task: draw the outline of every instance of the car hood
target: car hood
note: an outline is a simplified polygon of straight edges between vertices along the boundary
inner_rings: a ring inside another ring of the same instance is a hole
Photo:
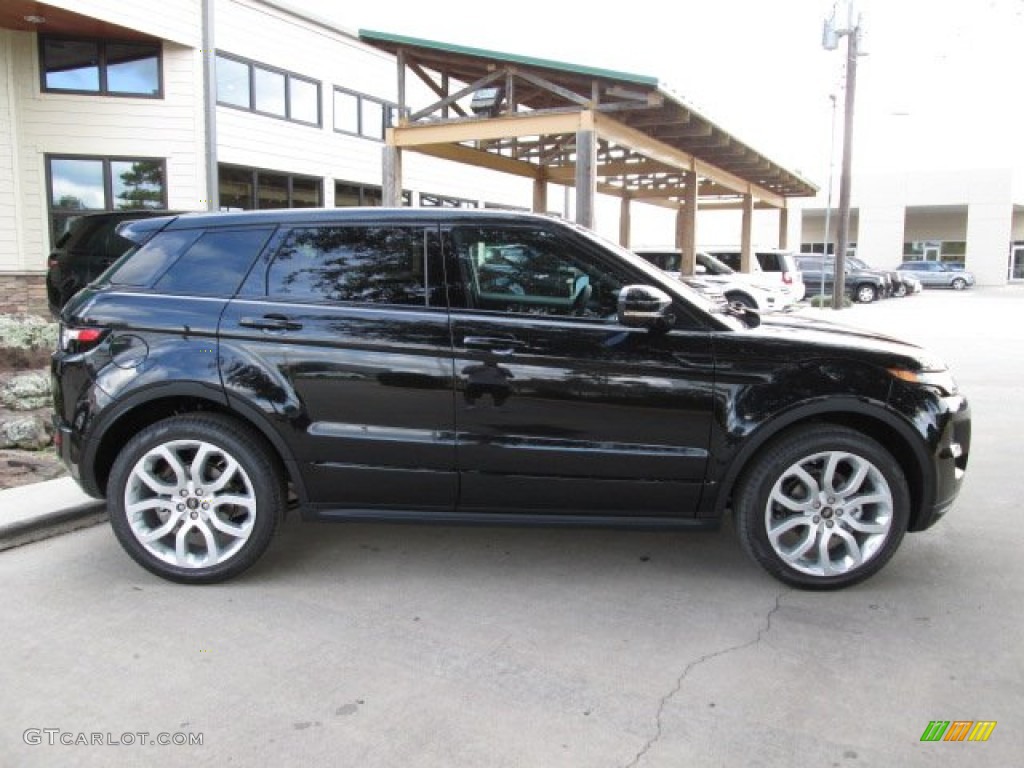
[[[749,332],[765,338],[775,339],[782,343],[791,342],[805,347],[812,346],[827,354],[848,354],[862,359],[865,355],[876,356],[887,364],[898,364],[914,370],[941,370],[947,367],[943,361],[918,345],[881,333],[814,318],[798,316],[762,316],[761,324]]]

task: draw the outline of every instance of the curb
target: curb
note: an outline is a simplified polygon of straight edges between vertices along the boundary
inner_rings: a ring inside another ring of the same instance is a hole
[[[81,490],[71,477],[57,479],[8,489],[0,490],[0,551],[12,548],[103,522],[108,519],[105,501],[90,497]]]

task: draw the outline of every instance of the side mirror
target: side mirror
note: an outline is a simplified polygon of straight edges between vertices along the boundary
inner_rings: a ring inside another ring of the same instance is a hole
[[[670,328],[674,324],[675,318],[671,310],[672,300],[670,296],[659,288],[647,285],[628,285],[621,289],[618,296],[617,315],[618,322],[625,327]]]

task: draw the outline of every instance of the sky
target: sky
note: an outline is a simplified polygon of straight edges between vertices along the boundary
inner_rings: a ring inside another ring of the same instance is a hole
[[[846,47],[845,38],[836,51],[826,51],[821,44],[823,20],[838,6],[839,26],[846,26],[845,4],[822,0],[677,0],[675,4],[649,0],[609,3],[520,0],[509,3],[486,3],[481,0],[387,0],[375,3],[344,4],[326,0],[286,0],[291,4],[350,30],[370,29],[654,76],[725,129],[775,161],[824,188],[831,174],[837,188],[841,154]],[[853,138],[854,174],[866,171],[1014,167],[1018,183],[1024,179],[1024,57],[1017,49],[1024,37],[1024,0],[856,0],[866,54],[858,59]],[[837,100],[835,141],[830,174],[833,113],[831,95]]]

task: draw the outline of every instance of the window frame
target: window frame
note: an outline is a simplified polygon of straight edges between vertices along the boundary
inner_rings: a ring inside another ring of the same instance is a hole
[[[40,93],[51,94],[80,95],[119,98],[137,98],[161,100],[165,99],[163,45],[161,40],[138,39],[134,40],[113,38],[40,34],[37,43],[37,56],[39,68]],[[46,41],[58,41],[96,44],[98,49],[98,61],[97,65],[99,81],[97,90],[53,88],[47,85],[47,72],[45,52]],[[157,93],[132,93],[108,90],[108,74],[107,45],[151,45],[155,48],[157,63]]]
[[[293,71],[270,65],[223,51],[217,49],[214,60],[221,58],[246,66],[248,70],[248,107],[222,101],[218,90],[216,101],[217,106],[277,119],[309,127],[323,128],[323,105],[322,101],[323,87],[322,81]],[[284,77],[284,101],[285,111],[284,115],[257,109],[256,105],[255,69]],[[292,79],[303,81],[316,87],[317,118],[315,123],[293,116],[292,91]]]
[[[268,243],[269,251],[265,245],[266,263],[259,280],[263,300],[277,304],[292,304],[351,309],[422,311],[449,311],[448,292],[443,253],[440,249],[440,242],[435,224],[412,221],[408,222],[382,222],[369,219],[338,222],[321,222],[297,223],[281,228]],[[332,299],[325,296],[314,298],[282,295],[272,291],[271,274],[290,238],[299,230],[332,229],[388,229],[407,230],[418,235],[421,241],[423,268],[423,302],[418,304],[363,301],[348,299]],[[444,300],[440,303],[432,303],[431,298],[432,290],[439,291]],[[439,275],[432,274],[435,267]]]
[[[307,180],[316,182],[318,194],[318,204],[314,206],[299,206],[299,208],[314,209],[322,209],[324,205],[325,192],[324,187],[324,177],[319,177],[298,173],[294,173],[267,168],[263,168],[225,163],[218,163],[217,183],[219,196],[221,180],[221,169],[247,172],[250,176],[252,192],[251,202],[253,206],[249,208],[243,208],[239,210],[269,210],[260,208],[258,204],[260,199],[259,186],[259,174],[268,174],[286,177],[287,182],[288,208],[294,210],[294,181],[298,179]],[[235,209],[225,209],[222,203],[220,210],[222,211]]]
[[[353,136],[381,143],[386,140],[386,131],[391,125],[393,116],[398,107],[397,103],[339,86],[335,85],[332,90],[331,106],[332,110],[332,131],[342,135]],[[340,93],[356,98],[356,106],[357,128],[355,132],[337,128],[337,113],[334,96],[335,93]],[[380,105],[382,109],[382,115],[381,138],[366,134],[363,123],[363,101],[369,101]]]
[[[50,238],[54,244],[60,235],[54,231],[55,215],[67,211],[71,216],[108,212],[139,210],[168,210],[168,188],[167,159],[159,157],[138,157],[114,155],[81,155],[61,153],[45,153],[44,159],[47,208]],[[52,164],[54,160],[100,161],[102,165],[104,208],[86,208],[75,210],[58,208],[54,204],[54,197]],[[114,188],[111,168],[113,162],[140,162],[138,161],[155,162],[160,164],[163,180],[160,204],[157,208],[120,208],[112,207],[115,201],[113,195]]]

